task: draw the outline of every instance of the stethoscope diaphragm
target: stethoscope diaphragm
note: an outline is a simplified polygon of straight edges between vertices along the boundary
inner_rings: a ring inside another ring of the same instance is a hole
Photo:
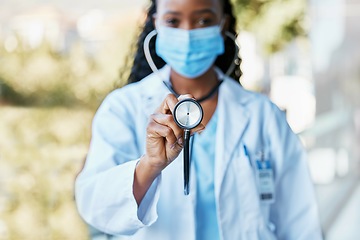
[[[174,115],[174,120],[177,124],[180,127],[184,129],[190,130],[198,126],[201,122],[203,118],[203,110],[201,106],[196,100],[189,98],[178,102],[175,107],[173,117]]]

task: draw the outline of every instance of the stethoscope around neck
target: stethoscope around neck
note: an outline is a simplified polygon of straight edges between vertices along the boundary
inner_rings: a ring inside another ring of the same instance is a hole
[[[193,99],[190,98],[179,101],[175,106],[173,112],[173,117],[175,122],[180,128],[184,129],[184,145],[183,160],[184,168],[183,166],[184,184],[184,194],[187,195],[189,194],[190,166],[190,134],[191,130],[197,127],[201,122],[203,118],[203,110],[199,102]],[[155,64],[151,56],[149,45],[150,41],[157,33],[156,29],[152,31],[145,37],[143,46],[145,57],[151,69],[163,82],[168,89],[178,97],[180,94],[176,94],[168,82],[163,80],[163,78]],[[235,67],[235,61],[237,58],[237,54],[239,49],[236,43],[236,36],[227,31],[225,33],[227,37],[231,38],[234,42],[236,49],[232,63],[224,75],[229,76],[233,71]],[[222,81],[221,80],[214,90],[217,91],[217,89],[220,85]],[[207,98],[213,94],[210,92]]]

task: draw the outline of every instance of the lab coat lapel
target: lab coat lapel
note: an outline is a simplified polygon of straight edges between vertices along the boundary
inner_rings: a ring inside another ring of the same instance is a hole
[[[166,87],[163,81],[169,81],[170,68],[166,65],[156,74],[152,74],[142,81],[146,81],[145,87],[143,88],[141,93],[142,99],[144,103],[144,109],[143,109],[146,115],[147,116],[148,116],[154,112],[155,110],[164,99],[170,92]]]
[[[232,157],[232,153],[234,152],[235,148],[239,146],[239,143],[248,124],[249,120],[249,113],[245,106],[250,97],[249,95],[241,86],[230,79],[225,79],[221,87],[219,92],[218,109],[219,117],[217,130],[215,171],[215,192],[218,197],[219,195],[219,190],[227,168]]]

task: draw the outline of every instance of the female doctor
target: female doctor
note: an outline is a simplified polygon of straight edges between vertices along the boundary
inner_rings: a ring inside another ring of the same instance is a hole
[[[232,239],[321,239],[314,191],[309,175],[304,151],[296,135],[291,131],[282,112],[264,96],[244,90],[239,83],[228,76],[237,76],[232,64],[238,62],[233,35],[235,22],[229,0],[153,0],[149,10],[146,23],[138,43],[138,53],[135,59],[128,85],[109,94],[98,110],[93,121],[91,144],[84,168],[76,180],[76,199],[78,210],[85,221],[94,227],[119,239],[158,239],[163,240]],[[177,103],[188,98],[197,99],[203,110],[202,122],[191,131],[189,195],[184,194],[183,163],[185,139],[184,130],[174,121],[173,112]],[[154,73],[149,74],[149,64]]]

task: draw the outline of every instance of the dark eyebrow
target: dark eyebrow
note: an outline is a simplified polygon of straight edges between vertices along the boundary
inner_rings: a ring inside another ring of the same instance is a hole
[[[163,14],[166,15],[164,14],[177,15],[181,15],[181,13],[174,11],[167,11]]]
[[[216,13],[213,9],[207,8],[209,9],[203,9],[194,11],[194,14],[198,15],[208,13],[216,15]],[[163,14],[179,15],[181,15],[181,13],[179,12],[168,10],[170,11],[167,11]]]
[[[216,15],[216,13],[213,9],[207,8],[209,9],[204,9],[198,10],[193,13],[198,14],[210,13]]]

